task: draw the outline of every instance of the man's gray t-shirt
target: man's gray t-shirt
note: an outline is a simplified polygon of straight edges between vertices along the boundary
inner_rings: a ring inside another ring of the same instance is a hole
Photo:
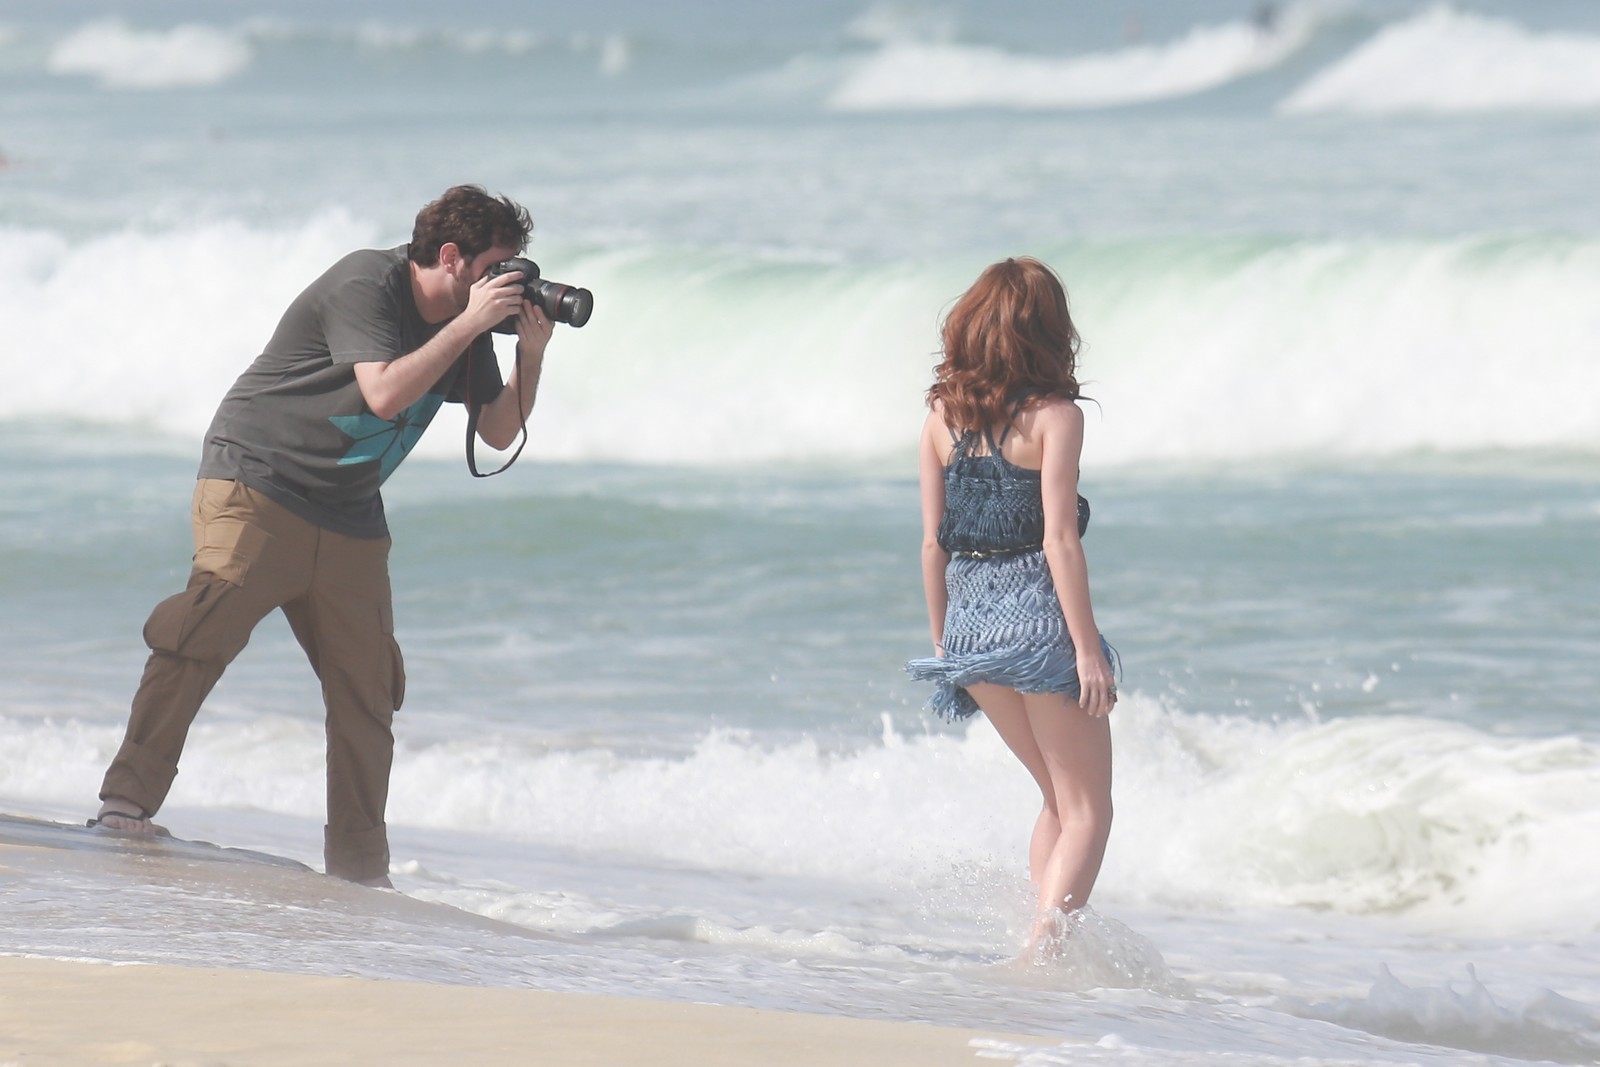
[[[425,396],[390,420],[379,419],[367,406],[355,377],[355,363],[392,360],[422,347],[443,326],[425,323],[416,309],[405,245],[389,250],[362,250],[347,255],[304,290],[286,310],[269,344],[223,398],[206,436],[198,477],[239,480],[322,528],[355,537],[376,538],[388,535],[379,486],[415,445],[444,400],[478,406],[492,400],[503,387],[490,336],[480,335]]]

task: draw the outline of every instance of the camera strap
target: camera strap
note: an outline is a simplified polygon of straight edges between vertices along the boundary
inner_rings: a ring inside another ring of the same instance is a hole
[[[522,376],[518,367],[517,376],[517,402],[520,419],[521,437],[514,451],[500,468],[486,472],[480,472],[475,461],[475,445],[477,438],[477,427],[483,405],[468,401],[467,406],[467,421],[465,446],[467,465],[472,476],[476,478],[486,478],[505,472],[519,457],[528,439],[527,421],[525,416],[521,416],[522,408]],[[470,389],[470,375],[471,369],[470,364],[467,368]]]

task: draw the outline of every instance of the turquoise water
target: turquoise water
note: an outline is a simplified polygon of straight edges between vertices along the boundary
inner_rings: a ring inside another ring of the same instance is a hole
[[[466,476],[459,418],[445,414],[388,489],[398,625],[410,672],[390,811],[399,889],[557,942],[339,910],[361,934],[328,946],[322,924],[287,910],[270,952],[256,932],[271,911],[88,868],[0,884],[0,951],[579,989],[1034,1030],[1076,1042],[1074,1063],[1586,1062],[1600,1046],[1590,856],[1600,838],[1600,746],[1593,719],[1600,425],[1593,357],[1600,220],[1592,193],[1600,23],[1586,5],[1283,5],[1275,30],[1252,27],[1245,4],[1072,5],[809,6],[756,16],[742,6],[601,4],[556,14],[491,5],[467,28],[422,5],[174,5],[139,16],[86,0],[44,8],[0,2],[0,474],[0,807],[22,814],[81,820],[118,738],[143,657],[139,625],[187,573],[189,496],[201,431],[289,298],[344,250],[403,241],[416,206],[452,182],[478,179],[531,205],[544,273],[595,291],[595,319],[556,337],[523,460],[487,483]],[[991,259],[1020,251],[1051,260],[1071,289],[1092,396],[1083,476],[1097,616],[1127,669],[1115,729],[1118,819],[1090,927],[1074,956],[1019,981],[1001,974],[1022,923],[1030,784],[988,728],[935,723],[900,665],[925,651],[913,448],[942,310]],[[322,737],[316,688],[284,624],[268,620],[198,720],[165,817],[176,832],[320,863]],[[162,906],[182,935],[154,938],[136,906],[97,909],[105,897]]]

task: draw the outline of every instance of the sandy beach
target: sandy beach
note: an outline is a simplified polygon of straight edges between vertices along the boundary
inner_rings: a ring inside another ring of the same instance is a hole
[[[159,944],[220,937],[217,915],[204,901],[220,901],[256,935],[288,943],[313,912],[328,924],[319,936],[394,939],[396,953],[427,954],[429,937],[448,938],[451,928],[496,924],[445,906],[340,882],[278,857],[191,842],[98,832],[5,814],[0,817],[0,879],[10,883],[14,919],[28,925],[37,899],[68,881],[99,886],[104,907],[86,900],[76,915],[80,935],[60,938],[51,954],[69,957],[81,945],[80,960],[19,955],[16,943],[0,939],[0,1067],[85,1064],[218,1065],[428,1064],[693,1065],[951,1065],[977,1062],[983,1039],[1046,1043],[1045,1039],[889,1021],[620,996],[514,988],[151,963],[108,963],[94,955],[94,934],[108,927],[144,928]],[[167,893],[159,913],[138,893],[140,881]],[[370,927],[384,918],[409,917],[409,926]]]
[[[697,1004],[658,1002],[602,996],[148,965],[112,965],[0,956],[0,1065],[126,1064],[197,1065],[456,1064],[654,1065],[658,1067],[779,1064],[832,1065],[954,1065],[980,1062],[975,1039],[1007,1037],[959,1029]]]

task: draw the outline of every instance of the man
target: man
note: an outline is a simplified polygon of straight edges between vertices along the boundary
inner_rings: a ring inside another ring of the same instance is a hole
[[[293,301],[267,346],[223,399],[206,436],[192,511],[196,550],[187,589],[157,605],[143,629],[150,655],[134,701],[124,741],[104,777],[94,826],[139,833],[165,833],[151,821],[169,793],[189,726],[207,695],[263,617],[281,608],[323,686],[328,736],[326,872],[369,885],[389,886],[385,812],[393,750],[392,719],[404,696],[403,662],[393,635],[387,528],[379,486],[413,447],[444,400],[467,403],[479,438],[497,450],[511,446],[532,408],[552,324],[541,308],[523,298],[522,276],[513,272],[485,278],[487,267],[521,253],[533,224],[524,208],[475,186],[456,186],[418,213],[411,242],[392,250],[359,250],[340,260]],[[518,358],[503,384],[488,331],[513,316]]]

